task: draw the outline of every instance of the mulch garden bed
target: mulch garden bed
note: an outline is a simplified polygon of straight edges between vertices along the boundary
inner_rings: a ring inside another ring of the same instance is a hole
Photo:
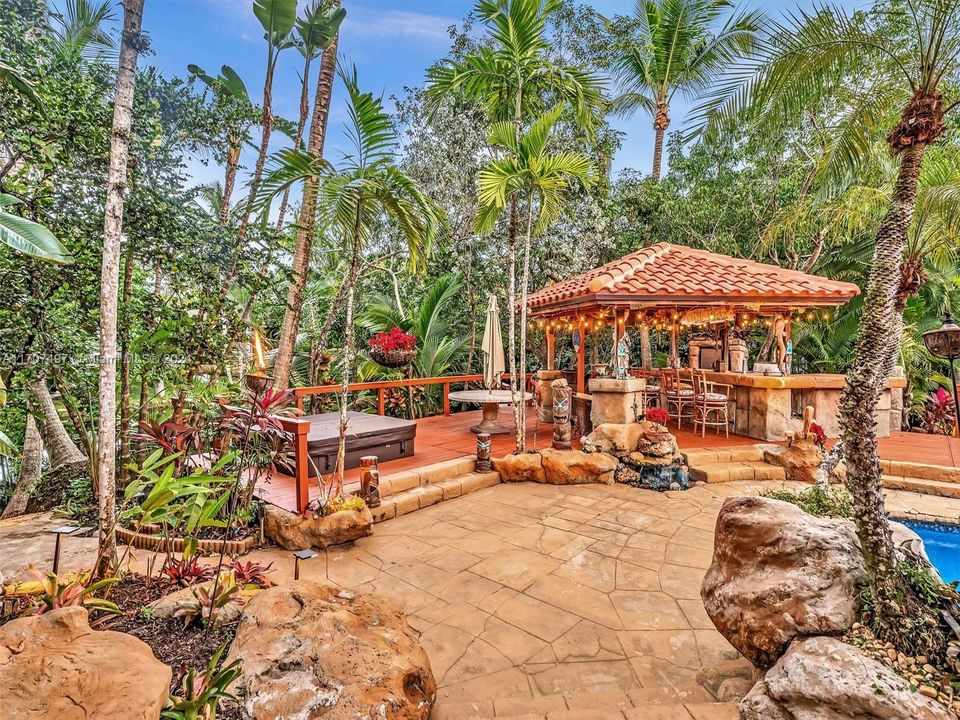
[[[178,589],[174,583],[153,578],[148,586],[145,576],[132,574],[111,586],[108,598],[119,606],[123,614],[113,618],[108,618],[97,628],[128,633],[147,643],[158,659],[172,668],[173,674],[170,689],[171,694],[182,695],[182,679],[190,667],[203,669],[222,644],[231,644],[236,634],[237,622],[207,626],[196,624],[185,628],[180,618],[155,618],[142,610],[152,602]],[[242,720],[247,717],[232,703],[224,702],[217,714],[218,720]]]

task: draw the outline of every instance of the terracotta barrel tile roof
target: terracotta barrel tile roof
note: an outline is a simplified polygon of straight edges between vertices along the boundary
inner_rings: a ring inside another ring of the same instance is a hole
[[[860,292],[856,285],[753,261],[667,243],[660,243],[627,255],[615,261],[552,285],[530,295],[528,299],[529,307],[538,308],[597,296],[611,300],[632,300],[651,302],[689,302],[695,298],[706,298],[712,301],[772,302],[842,304]]]

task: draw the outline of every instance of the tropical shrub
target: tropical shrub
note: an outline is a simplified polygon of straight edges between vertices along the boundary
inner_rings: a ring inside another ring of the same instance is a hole
[[[232,572],[223,572],[210,586],[204,585],[197,585],[192,588],[192,597],[180,601],[173,617],[183,618],[185,627],[199,621],[214,622],[219,614],[225,607],[232,605],[239,608],[243,606],[244,601],[239,594],[240,589]]]
[[[919,412],[919,418],[922,429],[927,433],[945,435],[952,435],[956,422],[953,397],[942,386],[929,395]]]
[[[229,686],[241,675],[241,664],[238,659],[223,667],[218,669],[219,663],[228,644],[224,643],[213,655],[204,670],[198,673],[195,668],[189,668],[182,681],[183,696],[170,695],[167,706],[161,713],[160,718],[167,720],[215,720],[217,710],[221,701],[225,699],[236,700],[229,690]]]
[[[172,557],[168,558],[161,570],[161,574],[165,575],[178,586],[185,587],[193,585],[197,582],[209,580],[216,574],[217,570],[214,566],[199,564],[199,558],[195,555],[179,559]]]

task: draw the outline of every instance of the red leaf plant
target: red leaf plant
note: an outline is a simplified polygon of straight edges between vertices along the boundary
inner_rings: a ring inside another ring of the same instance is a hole
[[[411,334],[406,333],[398,327],[393,327],[387,332],[383,332],[379,333],[369,340],[368,344],[371,349],[377,349],[385,353],[397,351],[410,351],[416,349],[416,338]]]

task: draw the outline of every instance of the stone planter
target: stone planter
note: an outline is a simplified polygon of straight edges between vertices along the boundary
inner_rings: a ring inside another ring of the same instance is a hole
[[[297,515],[268,504],[264,512],[264,532],[267,537],[282,548],[292,551],[310,549],[324,549],[330,546],[350,542],[372,534],[373,518],[369,509],[365,506],[359,510],[345,510],[319,517]]]
[[[161,535],[142,531],[136,532],[119,526],[116,530],[117,542],[134,548],[157,552],[182,552],[187,539],[180,537],[167,538]],[[245,554],[258,545],[259,537],[255,534],[239,540],[227,540],[225,552],[229,554]],[[217,539],[199,539],[196,544],[199,550],[211,552],[219,552],[223,544],[223,540]]]

